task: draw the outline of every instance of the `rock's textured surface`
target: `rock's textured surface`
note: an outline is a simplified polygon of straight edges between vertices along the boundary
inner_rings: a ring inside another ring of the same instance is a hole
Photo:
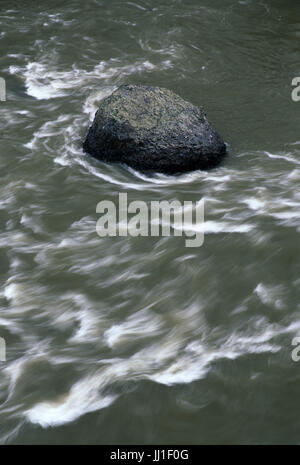
[[[177,95],[167,89],[136,85],[123,85],[102,101],[84,143],[84,150],[100,160],[104,161],[124,163],[140,171],[153,171],[172,174],[198,169],[208,169],[217,165],[225,155],[226,151],[225,145],[222,139],[207,120],[203,109],[185,101]]]

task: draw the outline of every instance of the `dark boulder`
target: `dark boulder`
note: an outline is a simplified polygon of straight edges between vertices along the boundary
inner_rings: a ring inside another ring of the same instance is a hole
[[[122,85],[108,97],[101,101],[100,106],[84,143],[84,150],[101,161],[124,163],[140,171],[154,171],[168,174],[172,174],[199,169],[208,169],[217,165],[225,155],[226,149],[224,142],[207,120],[203,109],[185,101],[173,92],[162,88],[137,85]]]

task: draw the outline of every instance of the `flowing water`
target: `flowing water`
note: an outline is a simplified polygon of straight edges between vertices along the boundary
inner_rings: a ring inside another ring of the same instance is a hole
[[[6,80],[7,100],[0,103],[1,184],[0,193],[0,335],[6,342],[6,361],[0,362],[0,443],[5,444],[136,444],[271,444],[300,442],[300,364],[292,360],[292,340],[300,334],[299,304],[300,160],[300,104],[291,100],[291,80],[299,74],[300,8],[299,0],[102,0],[0,1],[0,75]],[[227,142],[230,153],[221,166],[209,172],[194,172],[178,176],[142,175],[123,166],[103,164],[82,153],[81,144],[100,101],[122,83],[137,83],[167,87],[195,104],[204,106],[209,119]],[[96,205],[103,199],[118,202],[118,193],[128,193],[128,200],[205,201],[205,237],[203,247],[187,248],[183,237],[98,237]]]

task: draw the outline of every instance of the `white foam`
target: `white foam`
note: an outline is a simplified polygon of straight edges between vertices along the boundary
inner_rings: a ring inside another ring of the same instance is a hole
[[[279,351],[281,347],[269,341],[278,333],[278,328],[269,328],[265,330],[263,328],[261,332],[249,337],[234,333],[223,343],[217,348],[212,349],[205,343],[195,341],[187,345],[182,354],[166,368],[159,370],[155,373],[147,376],[148,378],[160,383],[167,385],[171,385],[181,383],[188,383],[205,377],[212,362],[221,359],[235,359],[247,353],[263,353],[268,352],[275,353]]]
[[[30,422],[41,425],[42,427],[57,426],[68,423],[73,421],[82,415],[92,411],[99,410],[109,406],[117,397],[108,395],[103,397],[99,396],[99,390],[98,385],[95,385],[93,378],[87,378],[80,381],[73,386],[69,394],[62,399],[52,402],[43,402],[36,405],[27,411],[25,414]]]
[[[19,288],[17,284],[13,283],[9,284],[4,288],[4,296],[5,296],[7,300],[14,301],[12,300],[18,296],[18,288]]]
[[[167,60],[162,61],[161,64],[153,65],[149,60],[138,60],[131,64],[122,65],[121,61],[117,59],[111,59],[108,61],[101,61],[92,71],[88,71],[78,68],[74,65],[67,71],[63,71],[57,70],[52,66],[43,62],[30,62],[24,67],[12,65],[8,68],[10,73],[24,78],[27,94],[39,100],[46,100],[54,98],[64,97],[77,88],[82,90],[85,86],[98,85],[102,82],[102,86],[108,80],[119,75],[126,76],[136,73],[157,69],[167,69],[172,66],[171,62]]]
[[[288,179],[289,178],[293,180],[298,181],[300,180],[300,169],[296,169],[292,170],[288,175]]]
[[[119,344],[140,338],[142,338],[159,334],[162,327],[162,323],[160,318],[150,313],[146,310],[141,310],[129,316],[123,323],[117,324],[112,325],[109,329],[105,331],[104,336],[106,342],[109,347],[113,347]]]
[[[283,154],[272,154],[269,152],[265,151],[264,153],[270,158],[275,159],[279,159],[283,160],[296,164],[300,164],[300,161],[295,158],[292,155],[291,157],[291,153]]]
[[[256,287],[253,292],[258,296],[263,304],[270,304],[275,306],[275,308],[280,309],[284,308],[284,305],[282,297],[283,293],[283,290],[281,286],[274,286],[268,285],[261,283],[259,283]]]
[[[24,148],[25,147],[31,150],[37,149],[40,139],[45,139],[43,144],[47,144],[47,140],[52,137],[62,134],[62,124],[70,120],[71,116],[62,114],[57,119],[44,123],[39,130],[34,133],[33,137],[30,142],[24,144]],[[47,151],[51,150],[47,145]]]
[[[296,219],[300,218],[300,211],[287,211],[283,212],[273,213],[272,216],[279,219],[285,220],[292,219]]]
[[[104,89],[94,92],[91,93],[87,98],[84,103],[83,108],[83,112],[89,115],[90,122],[91,121],[93,121],[95,114],[98,109],[99,104],[101,100],[109,96],[116,88],[115,86],[111,86]]]
[[[251,198],[247,198],[242,200],[242,202],[247,204],[250,209],[255,210],[259,210],[263,208],[265,206],[265,202],[264,202],[259,199],[253,197]]]
[[[165,385],[186,384],[205,377],[213,362],[223,359],[233,360],[245,354],[264,353],[276,353],[282,348],[273,341],[276,336],[288,332],[294,332],[299,326],[282,327],[278,325],[272,325],[264,319],[249,320],[245,332],[234,332],[222,340],[209,342],[209,327],[206,335],[203,329],[198,338],[189,343],[186,337],[186,327],[182,324],[167,333],[160,340],[149,345],[140,350],[131,357],[122,359],[118,358],[100,361],[102,366],[92,375],[87,376],[75,383],[68,394],[51,402],[40,402],[25,412],[27,419],[44,427],[61,425],[75,420],[86,413],[108,407],[119,395],[114,393],[107,394],[107,387],[119,381],[144,379],[148,379]],[[120,340],[121,332],[125,336],[129,335],[128,330],[129,317],[124,324],[119,324],[119,331],[106,332],[106,341],[114,347]],[[142,311],[140,321],[145,317]],[[130,332],[135,328],[131,325]]]
[[[254,229],[254,225],[248,224],[236,224],[227,222],[215,221],[205,221],[204,226],[204,233],[207,234],[230,233],[247,233],[253,230]],[[198,230],[198,228],[195,229]]]

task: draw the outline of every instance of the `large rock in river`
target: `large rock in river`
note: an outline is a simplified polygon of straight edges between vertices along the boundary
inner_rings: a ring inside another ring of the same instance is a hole
[[[184,100],[174,93],[167,89],[137,85],[122,85],[108,97],[101,101],[100,106],[84,143],[84,150],[98,159],[103,161],[124,163],[140,171],[154,171],[169,174],[173,174],[198,169],[208,169],[217,165],[226,153],[226,148],[224,142],[220,136],[212,127],[207,119],[203,109]]]

